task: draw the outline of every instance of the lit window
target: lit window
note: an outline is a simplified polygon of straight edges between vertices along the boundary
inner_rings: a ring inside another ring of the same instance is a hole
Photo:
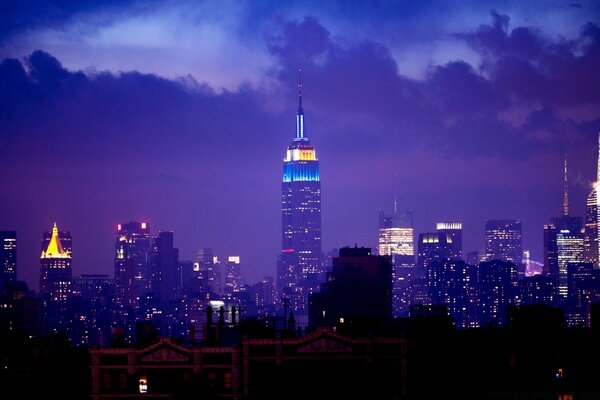
[[[148,388],[147,383],[147,378],[145,377],[143,377],[139,379],[139,393],[147,393]]]

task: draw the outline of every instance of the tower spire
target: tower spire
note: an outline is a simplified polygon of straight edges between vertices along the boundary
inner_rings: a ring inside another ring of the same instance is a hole
[[[565,152],[564,161],[564,189],[563,208],[563,212],[564,216],[568,216],[569,214],[569,208],[568,191],[568,187],[567,160],[567,156]]]
[[[302,91],[301,68],[298,71],[298,93],[299,105],[297,113],[296,128],[296,135],[295,140],[305,140],[304,131],[304,114],[302,104]]]

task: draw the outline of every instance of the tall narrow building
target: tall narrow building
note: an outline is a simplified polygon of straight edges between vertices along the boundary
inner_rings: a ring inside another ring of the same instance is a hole
[[[288,147],[283,164],[282,191],[282,252],[278,259],[277,272],[277,284],[282,296],[288,298],[290,306],[296,311],[307,311],[308,294],[318,290],[320,282],[324,277],[324,269],[321,262],[321,189],[319,169],[319,164],[314,147],[310,142],[306,134],[304,115],[302,104],[302,84],[299,78],[298,93],[299,106],[296,117],[296,134],[292,142]]]
[[[146,223],[131,222],[124,224],[119,224],[117,227],[115,249],[115,304],[123,308],[129,308],[138,313],[140,309],[140,300],[151,290],[152,254],[152,247],[149,224]]]
[[[584,251],[584,239],[582,233],[582,218],[570,216],[568,196],[568,178],[567,159],[565,155],[564,166],[564,175],[563,216],[552,218],[550,223],[544,225],[544,273],[553,279],[556,287],[558,287],[559,293],[563,298],[567,296],[567,281],[568,263],[583,261]]]
[[[7,284],[16,281],[17,269],[17,242],[16,231],[0,231],[0,294],[3,293]]]
[[[595,269],[600,268],[600,254],[599,249],[600,243],[598,239],[598,226],[600,207],[598,207],[599,196],[597,194],[600,181],[600,132],[598,135],[599,146],[598,153],[596,182],[593,183],[592,189],[587,198],[587,202],[585,222],[584,239],[584,255],[585,261],[593,263]]]
[[[47,294],[52,301],[65,302],[70,295],[72,280],[72,274],[71,263],[72,259],[71,250],[71,236],[69,232],[59,232],[55,222],[53,228],[50,232],[43,233],[42,246],[42,251],[40,259],[41,268],[40,273],[40,293]]]

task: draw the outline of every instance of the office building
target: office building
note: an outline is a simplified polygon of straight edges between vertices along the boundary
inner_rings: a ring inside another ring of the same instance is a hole
[[[160,231],[158,237],[152,238],[152,290],[160,302],[168,302],[174,300],[180,293],[181,286],[180,286],[179,255],[178,249],[174,247],[173,231]]]
[[[144,296],[151,291],[152,273],[152,243],[149,224],[145,222],[140,222],[132,222],[117,225],[115,249],[115,271],[114,275],[115,279],[115,304],[121,308],[130,309],[137,313],[140,311],[140,301]]]
[[[419,234],[418,243],[418,258],[417,262],[418,266],[424,269],[434,260],[442,260],[451,259],[453,252],[453,246],[451,234],[444,232],[431,232],[429,233],[423,233]]]
[[[513,262],[517,266],[519,277],[525,277],[525,269],[522,260],[523,256],[522,243],[522,226],[520,220],[487,220],[485,227],[485,241],[486,261],[496,260]]]
[[[227,295],[232,295],[240,290],[242,284],[241,273],[240,256],[229,256],[227,262],[225,266],[225,276],[224,280],[223,293]]]
[[[17,242],[16,231],[0,231],[0,294],[4,293],[6,284],[16,281],[17,271]]]
[[[437,232],[445,233],[449,235],[451,239],[450,252],[450,258],[455,260],[459,260],[463,259],[462,250],[462,223],[458,222],[440,222],[436,224],[436,228]]]

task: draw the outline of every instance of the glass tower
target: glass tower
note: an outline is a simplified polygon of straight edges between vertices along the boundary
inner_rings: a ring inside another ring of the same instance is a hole
[[[317,291],[324,274],[321,262],[321,191],[319,169],[319,163],[316,156],[315,148],[306,136],[302,103],[302,84],[299,80],[299,106],[296,118],[296,134],[292,142],[288,147],[283,163],[282,192],[282,253],[279,257],[277,271],[279,289],[284,297],[290,299],[290,306],[295,310],[306,310],[309,293]]]

